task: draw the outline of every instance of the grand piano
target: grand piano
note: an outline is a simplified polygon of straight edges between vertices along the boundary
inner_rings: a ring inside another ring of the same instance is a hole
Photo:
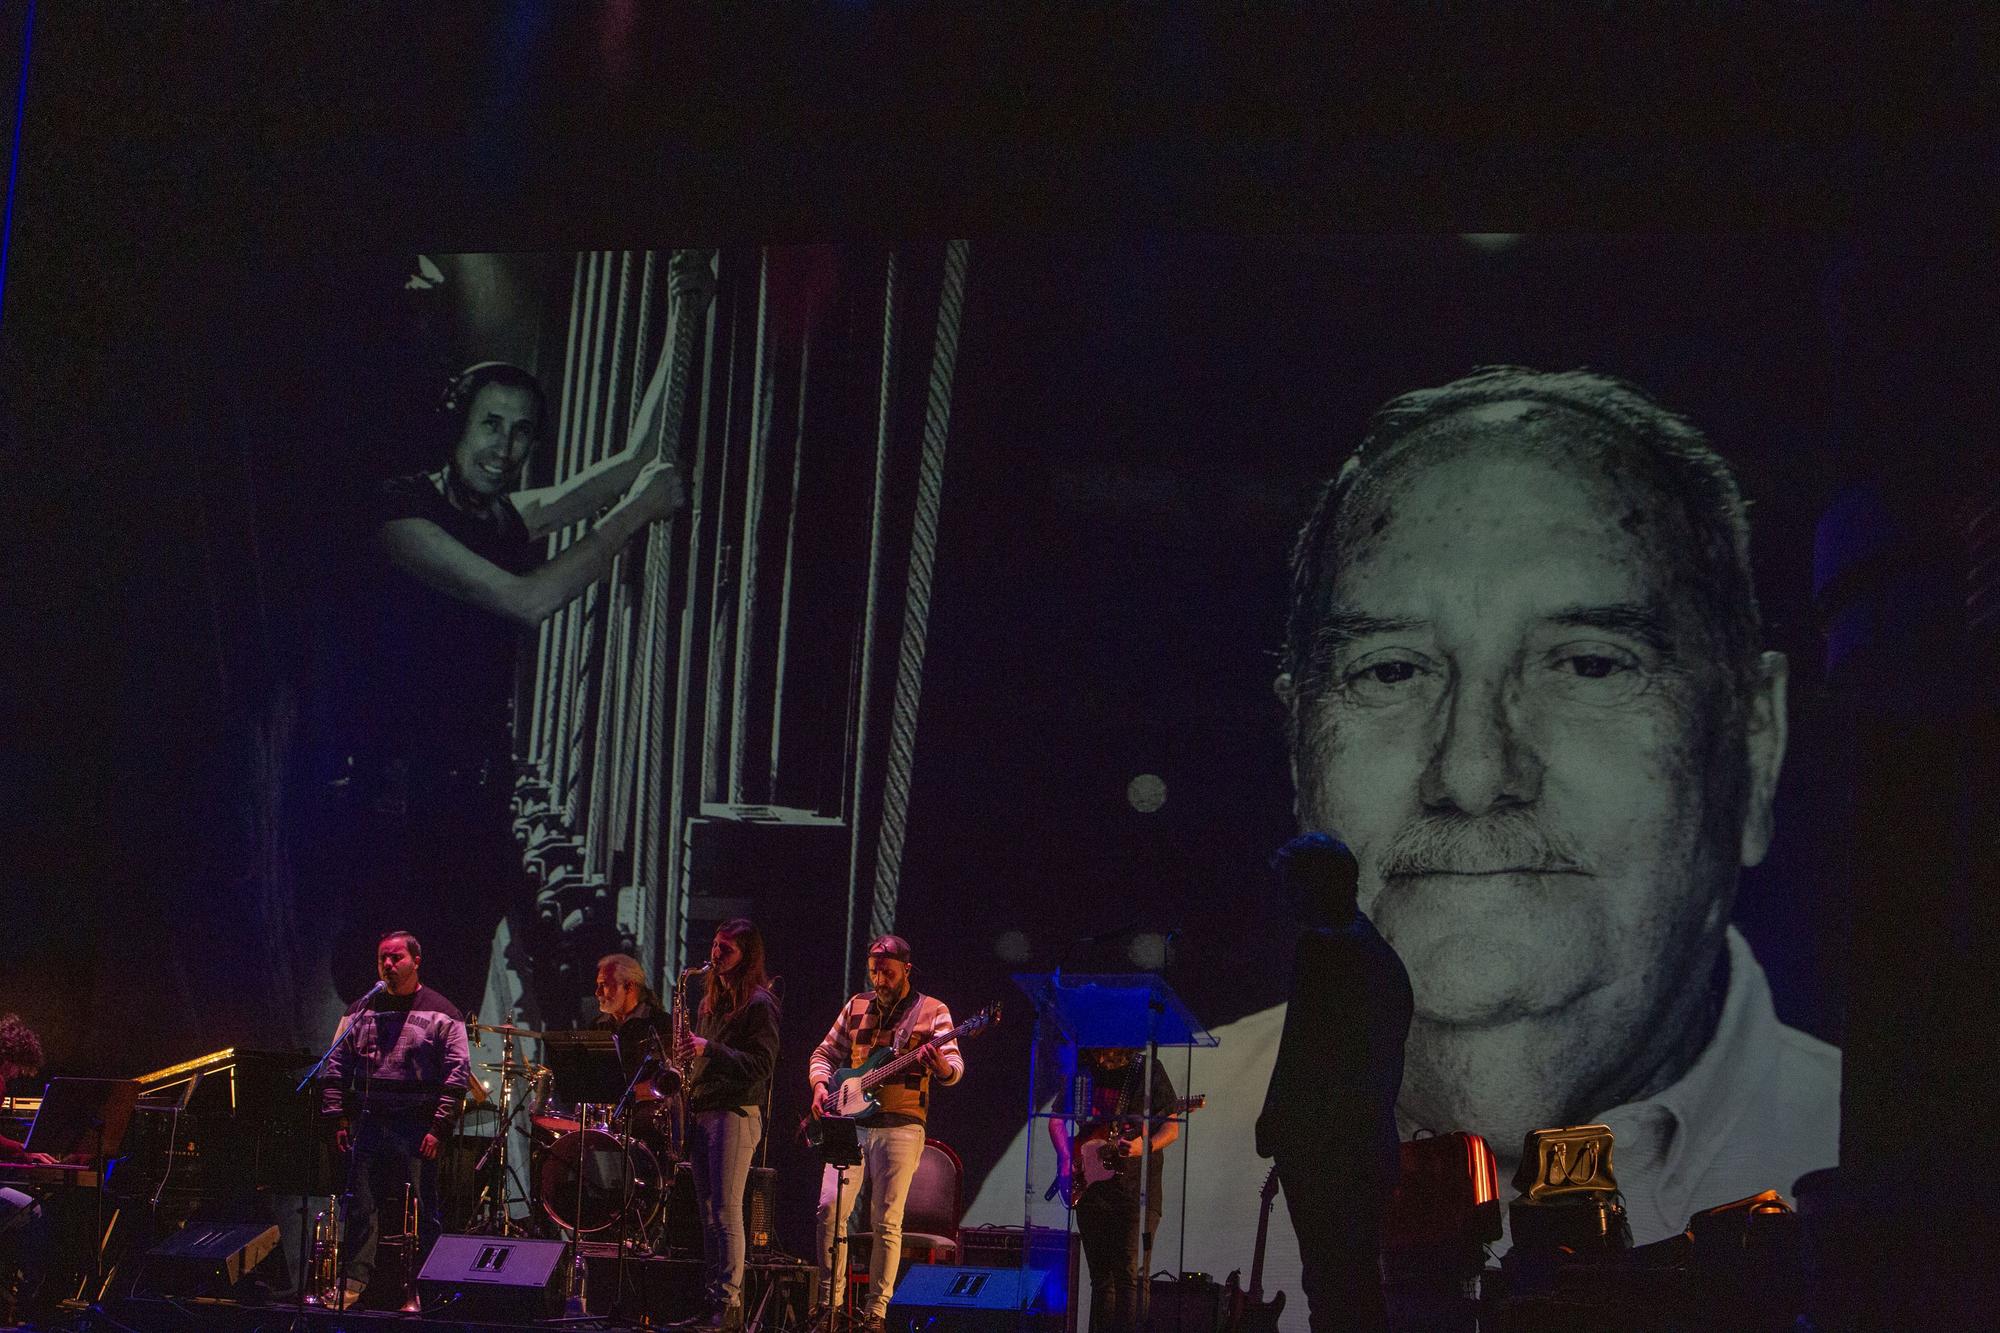
[[[200,1203],[222,1203],[245,1195],[314,1193],[323,1186],[327,1148],[317,1130],[308,1095],[293,1093],[300,1074],[313,1060],[308,1053],[243,1050],[230,1046],[139,1076],[141,1092],[110,1187],[121,1198],[144,1197]]]

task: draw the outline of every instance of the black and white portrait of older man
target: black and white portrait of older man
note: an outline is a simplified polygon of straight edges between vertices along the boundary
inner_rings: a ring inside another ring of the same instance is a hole
[[[1499,368],[1390,402],[1313,512],[1294,552],[1294,591],[1279,693],[1288,710],[1299,819],[1306,827],[1339,830],[1361,862],[1360,903],[1408,964],[1417,1004],[1399,1107],[1403,1131],[1473,1129],[1507,1161],[1534,1128],[1601,1120],[1612,1127],[1630,1218],[1641,1241],[1680,1230],[1690,1211],[1792,1181],[1837,1157],[1838,1053],[1777,1021],[1759,964],[1729,924],[1740,869],[1764,858],[1786,729],[1784,657],[1763,650],[1743,503],[1731,474],[1697,429],[1630,386],[1599,375]]]
[[[1744,504],[1730,470],[1697,428],[1631,385],[1604,375],[1498,367],[1393,399],[1376,412],[1361,443],[1322,491],[1294,546],[1292,594],[1276,690],[1286,714],[1299,827],[1338,835],[1360,861],[1359,905],[1408,966],[1415,1005],[1397,1114],[1401,1133],[1475,1131],[1490,1141],[1506,1178],[1529,1130],[1599,1121],[1614,1130],[1617,1174],[1637,1244],[1680,1232],[1691,1212],[1793,1181],[1838,1159],[1839,1051],[1778,1021],[1762,968],[1731,920],[1740,870],[1766,855],[1786,737],[1786,659],[1763,648]],[[1283,1004],[1218,1028],[1219,1048],[1195,1054],[1190,1087],[1211,1097],[1199,1130],[1205,1164],[1187,1182],[1188,1267],[1229,1271],[1258,1219],[1239,1182],[1260,1172],[1250,1133],[1279,1043]],[[1297,1242],[1281,1209],[1272,1219],[1265,1287],[1297,1289]],[[1010,1154],[991,1179],[1019,1181],[1019,1158]]]

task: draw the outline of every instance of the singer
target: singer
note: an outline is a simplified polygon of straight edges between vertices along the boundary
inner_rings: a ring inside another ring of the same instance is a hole
[[[347,1010],[325,1066],[321,1111],[334,1125],[335,1148],[346,1157],[347,1208],[341,1253],[352,1257],[343,1276],[343,1308],[359,1299],[374,1275],[380,1243],[387,1238],[400,1243],[408,1273],[413,1274],[426,1246],[440,1232],[436,1161],[470,1077],[467,1038],[462,1014],[449,1000],[420,982],[421,943],[405,930],[384,934],[377,944],[378,983]],[[376,1216],[402,1217],[406,1186],[417,1188],[420,1236],[386,1236]],[[405,1283],[384,1284],[400,1298]]]
[[[779,1007],[770,989],[761,934],[751,921],[737,917],[716,928],[707,964],[695,971],[703,983],[691,1032],[685,1022],[675,1025],[685,1032],[685,1048],[675,1055],[686,1071],[687,1141],[703,1238],[706,1283],[703,1310],[674,1326],[687,1329],[733,1330],[741,1326],[745,1258],[744,1197],[752,1156],[761,1138],[779,1041]]]

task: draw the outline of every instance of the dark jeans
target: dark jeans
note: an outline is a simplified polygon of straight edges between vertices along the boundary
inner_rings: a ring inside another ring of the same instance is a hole
[[[1346,1174],[1330,1172],[1322,1158],[1277,1156],[1279,1179],[1301,1252],[1301,1285],[1307,1298],[1312,1333],[1344,1333],[1348,1330],[1387,1330],[1386,1302],[1380,1276],[1381,1220],[1389,1196],[1376,1175],[1362,1173]]]
[[[439,1205],[437,1159],[425,1161],[420,1154],[421,1141],[432,1125],[429,1116],[418,1120],[362,1115],[352,1135],[351,1190],[342,1232],[343,1273],[348,1280],[365,1284],[373,1277],[379,1245],[385,1238],[403,1241],[407,1187],[414,1183],[418,1192],[418,1234],[416,1247],[405,1251],[411,1279],[421,1256],[442,1229]]]
[[[1073,1211],[1091,1281],[1092,1295],[1088,1333],[1130,1333],[1143,1322],[1145,1294],[1136,1190],[1121,1190],[1104,1183],[1087,1190]],[[1159,1213],[1151,1213],[1146,1233],[1146,1249],[1150,1251],[1150,1239],[1159,1222]]]

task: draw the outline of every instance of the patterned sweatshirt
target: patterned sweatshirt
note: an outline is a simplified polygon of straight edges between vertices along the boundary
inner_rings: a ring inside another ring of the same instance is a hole
[[[446,1133],[469,1079],[470,1065],[466,1029],[460,1011],[436,991],[422,985],[413,995],[401,997],[378,991],[351,1006],[343,1020],[346,1030],[323,1070],[322,1113],[345,1117],[357,1110],[406,1120],[429,1115],[432,1133]]]
[[[943,1002],[911,990],[892,1005],[885,1016],[872,990],[851,997],[809,1060],[809,1081],[816,1086],[830,1081],[836,1069],[858,1067],[880,1046],[889,1045],[901,1053],[929,1036],[949,1033],[956,1024]],[[927,1118],[930,1064],[921,1059],[899,1077],[878,1085],[874,1091],[882,1109],[863,1123],[880,1127],[924,1123]],[[940,1081],[947,1086],[961,1079],[965,1067],[956,1038],[935,1046],[947,1069]],[[882,1031],[886,1016],[888,1031]]]

